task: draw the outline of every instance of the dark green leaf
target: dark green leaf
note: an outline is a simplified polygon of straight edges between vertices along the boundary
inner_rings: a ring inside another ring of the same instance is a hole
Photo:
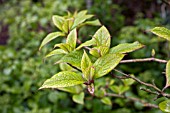
[[[79,84],[83,84],[84,82],[84,80],[81,75],[74,72],[68,71],[62,71],[64,72],[60,72],[56,74],[52,77],[49,79],[47,79],[39,89],[50,88],[54,88],[67,87],[74,86]]]
[[[98,78],[103,76],[107,74],[113,69],[117,66],[124,56],[124,54],[108,54],[104,56],[99,58],[98,60],[97,58],[97,60],[94,64],[93,66],[95,67],[95,78]]]

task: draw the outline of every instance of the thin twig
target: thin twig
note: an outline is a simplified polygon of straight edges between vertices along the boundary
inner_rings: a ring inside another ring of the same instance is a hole
[[[146,102],[143,100],[137,98],[125,96],[126,95],[122,95],[111,93],[105,93],[105,97],[106,96],[114,97],[127,99],[132,101],[135,102],[137,101],[143,104],[143,106],[148,107],[154,108],[158,108],[158,106],[157,105]]]
[[[152,57],[153,58],[149,58],[139,59],[133,59],[127,60],[123,60],[119,63],[128,63],[141,62],[148,62],[153,61],[161,63],[167,63],[167,61],[165,60],[160,59]]]
[[[115,71],[127,77],[131,78],[141,84],[152,88],[156,90],[157,92],[158,97],[160,95],[161,95],[165,97],[170,98],[170,94],[165,93],[161,90],[155,85],[147,83],[144,82],[134,76],[129,75],[122,72],[116,69],[114,69]]]

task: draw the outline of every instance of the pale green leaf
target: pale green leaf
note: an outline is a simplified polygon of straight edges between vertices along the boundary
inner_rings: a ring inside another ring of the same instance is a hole
[[[94,38],[92,39],[87,41],[83,43],[78,47],[76,49],[78,50],[82,48],[82,47],[95,45],[96,43]]]
[[[97,58],[101,57],[100,50],[96,47],[93,48],[89,50],[91,51],[89,53],[95,57]]]
[[[128,53],[134,51],[143,47],[145,46],[143,45],[138,42],[134,42],[132,43],[128,43],[120,44],[110,49],[109,53]]]
[[[66,35],[60,32],[54,32],[49,34],[43,39],[43,40],[39,48],[39,50],[45,45],[52,40],[60,36],[62,36]]]
[[[62,28],[63,32],[67,34],[69,31],[69,21],[71,20],[67,19],[65,20],[64,21],[64,22],[62,26]]]
[[[170,86],[170,60],[169,60],[166,65],[166,84],[165,88],[166,88]]]
[[[159,108],[164,112],[165,112],[169,113],[170,111],[170,100],[166,100],[160,103],[159,104]]]
[[[77,34],[76,28],[70,32],[67,37],[66,43],[68,43],[74,50],[76,46]]]
[[[103,56],[98,59],[97,60],[94,64],[93,66],[95,67],[95,78],[98,78],[103,76],[107,74],[113,69],[117,66],[124,56],[124,54],[108,54],[104,56]]]
[[[56,15],[55,14],[52,18],[53,22],[56,27],[62,31],[63,30],[62,27],[63,24],[65,19],[63,17]]]
[[[63,50],[68,53],[72,51],[73,51],[73,49],[69,44],[65,43],[58,43],[60,44],[55,44],[54,48],[58,47],[62,49]]]
[[[39,89],[50,88],[54,88],[67,87],[74,86],[79,84],[83,84],[85,82],[81,75],[77,73],[69,71],[64,71],[60,72],[56,74],[49,79],[47,79]]]
[[[73,101],[79,104],[84,104],[84,92],[82,92],[79,94],[72,95],[74,96],[72,97]]]
[[[100,47],[95,47],[90,50],[90,54],[98,58],[99,57],[103,56],[107,54],[109,50],[109,47],[105,46],[98,46]]]
[[[81,64],[81,69],[83,73],[88,69],[90,69],[88,68],[92,66],[92,63],[86,52],[84,50],[84,53],[82,57]]]
[[[66,54],[68,53],[61,49],[56,49],[50,52],[50,53],[45,56],[45,58],[47,58],[55,55],[62,54]]]
[[[107,105],[113,106],[112,105],[111,99],[107,97],[103,97],[101,100],[101,102]]]
[[[94,35],[93,37],[96,41],[96,45],[99,46],[105,46],[110,47],[110,45],[111,37],[109,32],[105,26],[102,26],[101,28],[97,30],[97,31]]]
[[[152,29],[151,28],[151,32],[159,36],[160,37],[167,39],[169,42],[170,40],[170,30],[164,27],[156,27]]]
[[[60,63],[64,62],[76,67],[79,69],[81,69],[81,61],[83,53],[83,51],[79,50],[78,51],[74,51],[69,53],[63,57],[62,58],[61,60],[56,63]]]
[[[62,91],[69,92],[70,93],[77,94],[81,92],[82,92],[83,88],[82,85],[75,85],[77,86],[64,87],[56,88]]]
[[[99,20],[98,19],[91,21],[87,21],[84,23],[82,24],[85,25],[89,25],[96,26],[100,26],[101,24]]]
[[[76,71],[76,70],[66,63],[60,63],[59,66],[62,71]]]
[[[133,84],[135,81],[133,79],[129,78],[127,79],[122,79],[122,83],[123,82],[125,86],[129,86]],[[131,75],[129,76],[133,76],[135,75]]]

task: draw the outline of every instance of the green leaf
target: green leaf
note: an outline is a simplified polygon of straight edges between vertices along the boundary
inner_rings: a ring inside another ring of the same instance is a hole
[[[52,40],[60,36],[62,36],[66,35],[60,32],[54,32],[49,34],[43,39],[43,40],[39,48],[39,50],[45,45]]]
[[[107,54],[109,50],[109,47],[105,46],[101,46],[99,47],[95,47],[90,50],[90,54],[98,58]]]
[[[68,71],[62,71],[64,72],[60,72],[56,74],[52,77],[49,79],[47,79],[39,89],[50,88],[54,88],[67,87],[74,86],[79,84],[83,84],[85,82],[81,75],[74,72]]]
[[[170,86],[170,60],[169,60],[166,65],[166,84],[165,88],[166,88]]]
[[[92,66],[92,63],[86,52],[84,50],[84,53],[82,57],[81,64],[81,69],[83,73],[90,67]]]
[[[159,104],[159,108],[164,112],[168,112],[169,113],[170,111],[170,100],[166,100],[160,103]]]
[[[73,49],[69,44],[65,43],[61,43],[59,44],[55,44],[54,48],[58,47],[65,51],[65,52],[69,53],[69,52],[73,51]]]
[[[95,78],[98,78],[103,76],[107,74],[113,69],[117,66],[124,56],[124,54],[108,54],[104,56],[99,58],[98,60],[97,58],[97,60],[94,64],[93,66],[95,67]]]
[[[114,92],[120,94],[122,94],[128,90],[129,90],[130,87],[128,86],[124,86],[122,85],[116,86],[115,85],[113,86],[108,87]]]
[[[75,28],[74,30],[73,30],[68,34],[66,42],[67,43],[74,49],[75,49],[76,45],[77,36],[77,32]]]
[[[62,26],[63,32],[67,34],[69,31],[69,25],[70,21],[71,20],[68,19],[64,20],[64,22]]]
[[[135,81],[133,79],[129,78],[127,79],[122,79],[122,83],[123,82],[125,86],[129,86],[133,84]],[[130,76],[135,76],[133,75],[132,75]]]
[[[96,26],[100,26],[101,24],[99,20],[98,19],[91,21],[87,21],[84,23],[82,24],[85,25],[89,25]]]
[[[74,51],[69,53],[63,57],[62,58],[61,60],[56,63],[62,63],[63,62],[68,63],[78,68],[79,69],[81,69],[81,61],[83,53],[83,51],[81,50],[76,50],[78,51]]]
[[[95,45],[96,43],[95,39],[93,37],[92,39],[83,43],[78,47],[76,49],[78,50],[82,48],[82,47]]]
[[[84,22],[88,19],[92,17],[93,17],[93,15],[89,15],[85,14],[87,13],[87,10],[82,10],[84,11],[80,11],[75,17],[74,23],[72,27],[72,29],[73,29]]]
[[[103,97],[101,100],[101,102],[107,105],[108,105],[112,106],[112,102],[111,102],[110,98],[106,97]]]
[[[138,42],[133,42],[135,43],[128,43],[120,44],[110,49],[109,53],[128,53],[134,51],[143,47],[145,46],[143,45]]]
[[[82,92],[79,94],[72,95],[74,96],[72,97],[73,101],[79,104],[84,104],[84,92]]]
[[[56,27],[62,31],[63,30],[62,27],[63,24],[65,19],[63,17],[56,15],[55,14],[52,18],[53,22]]]
[[[76,70],[66,63],[60,63],[59,66],[62,71],[76,71]]]
[[[55,55],[62,54],[66,54],[68,53],[61,49],[56,49],[50,52],[50,53],[45,56],[45,58],[47,58]]]
[[[105,26],[103,26],[98,30],[97,31],[94,35],[93,37],[96,41],[96,45],[99,46],[105,46],[110,47],[110,43],[111,37],[109,32]]]
[[[167,39],[169,42],[170,40],[170,30],[164,27],[156,27],[152,29],[151,28],[151,32],[159,36],[160,37]]]
[[[77,94],[81,92],[82,92],[83,88],[82,85],[78,85],[69,87],[64,87],[56,88],[62,91],[69,92],[70,93]]]

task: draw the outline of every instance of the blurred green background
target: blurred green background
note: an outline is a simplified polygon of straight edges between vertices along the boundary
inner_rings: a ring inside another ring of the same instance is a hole
[[[99,19],[103,25],[105,25],[110,31],[112,38],[112,47],[120,43],[138,41],[141,43],[146,45],[146,47],[130,54],[125,57],[125,59],[138,58],[151,57],[151,50],[155,49],[156,53],[155,57],[163,59],[167,59],[170,58],[170,45],[164,40],[156,36],[149,32],[150,29],[156,26],[162,26],[170,28],[170,9],[168,5],[159,0],[0,0],[0,113],[80,113],[137,113],[162,113],[161,110],[142,107],[139,103],[128,102],[124,99],[112,98],[113,106],[104,105],[98,98],[91,98],[88,94],[85,99],[85,105],[80,105],[73,102],[70,94],[61,91],[53,90],[46,90],[40,91],[38,89],[46,79],[59,71],[59,67],[57,65],[53,65],[53,60],[50,60],[43,62],[43,58],[47,52],[49,52],[54,43],[60,42],[62,39],[59,38],[52,43],[45,47],[44,47],[42,51],[38,51],[39,46],[43,38],[50,32],[57,30],[52,23],[51,18],[53,14],[63,15],[67,14],[67,11],[71,11],[87,9],[89,13],[95,14],[95,17]],[[150,82],[154,79],[156,85],[161,88],[165,85],[165,76],[161,73],[165,71],[165,64],[161,64],[153,62],[145,63],[138,63],[120,64],[118,68],[127,73],[132,73],[145,82]],[[160,100],[153,101],[154,96],[142,91],[139,89],[141,85],[135,83],[129,91],[130,94],[140,98],[145,99],[153,103],[158,103]],[[80,34],[79,38],[83,41],[90,39],[98,28],[99,27],[95,27],[88,26],[80,29]]]

